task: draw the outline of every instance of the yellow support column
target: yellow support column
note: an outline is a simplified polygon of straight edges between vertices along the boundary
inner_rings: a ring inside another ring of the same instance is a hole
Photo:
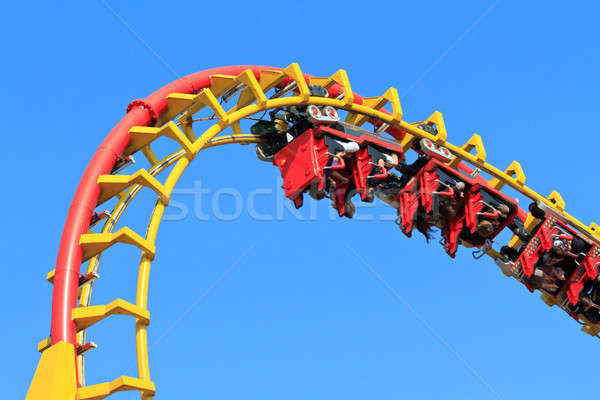
[[[26,400],[76,400],[77,390],[77,384],[75,364],[75,349],[74,345],[64,342],[60,342],[44,350],[42,355],[26,397]]]

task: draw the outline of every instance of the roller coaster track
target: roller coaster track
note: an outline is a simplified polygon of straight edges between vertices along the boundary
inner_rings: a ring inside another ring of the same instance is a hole
[[[100,146],[84,173],[69,210],[61,241],[55,270],[49,272],[47,278],[54,285],[50,337],[40,342],[38,348],[42,356],[26,399],[102,399],[117,391],[139,390],[143,399],[151,399],[155,393],[155,386],[150,377],[147,332],[150,316],[147,308],[150,267],[156,253],[155,242],[163,214],[176,184],[186,169],[201,151],[211,147],[235,143],[247,144],[262,142],[262,137],[243,133],[239,122],[256,114],[280,107],[311,104],[330,106],[347,112],[346,121],[359,126],[369,122],[380,132],[389,134],[405,150],[409,150],[414,138],[426,138],[450,150],[454,158],[449,163],[453,168],[463,162],[490,175],[489,186],[499,190],[509,186],[529,199],[542,203],[556,212],[565,222],[592,242],[600,244],[600,227],[594,223],[584,224],[566,212],[563,198],[555,191],[546,197],[525,185],[526,178],[520,164],[514,160],[504,171],[490,164],[481,137],[476,134],[460,147],[449,142],[442,115],[437,110],[425,121],[436,125],[438,134],[433,135],[419,128],[420,123],[408,123],[402,119],[402,109],[397,91],[392,87],[379,97],[362,97],[353,92],[345,70],[339,70],[330,77],[314,77],[303,73],[296,63],[282,69],[259,66],[234,66],[202,71],[180,79],[162,88],[143,100],[135,100],[128,107],[126,116],[119,122]],[[85,386],[85,351],[95,345],[86,342],[86,329],[114,313],[133,317],[135,324],[138,377],[119,377],[110,382]],[[91,305],[91,296],[102,253],[118,243],[133,245],[141,251],[135,305],[118,298],[106,305]],[[117,223],[142,188],[153,190],[158,196],[144,237],[126,227],[115,231]],[[152,166],[147,170],[142,169],[131,175],[113,173],[116,161],[141,151]],[[98,234],[89,228],[96,207],[116,196],[118,201]],[[175,141],[181,149],[161,159],[152,151],[151,144],[161,136]],[[199,135],[194,132],[194,116],[203,110],[213,114],[209,117],[200,119],[213,123]],[[321,85],[329,91],[329,97],[311,97],[308,84]],[[538,221],[530,214],[526,215],[525,228],[531,231]],[[484,248],[485,254],[495,259],[502,257],[493,248]],[[157,178],[158,174],[170,167],[170,173],[162,184]],[[583,328],[595,336],[600,328],[589,324]],[[508,245],[516,249],[522,242],[514,235]],[[236,104],[225,108],[234,94],[238,95]],[[233,131],[232,135],[220,135],[227,127]],[[88,262],[85,272],[81,273],[81,264]],[[390,112],[382,107],[390,104]]]

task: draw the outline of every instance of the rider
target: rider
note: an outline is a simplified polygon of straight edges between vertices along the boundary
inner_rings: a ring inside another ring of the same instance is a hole
[[[427,241],[431,238],[432,228],[435,227],[441,230],[447,225],[449,220],[456,217],[464,207],[464,196],[465,184],[461,180],[450,185],[454,191],[454,196],[439,196],[439,203],[437,212],[434,211],[427,213],[424,207],[420,205],[415,215],[415,228],[424,235]]]
[[[276,153],[284,147],[295,138],[313,126],[306,116],[306,106],[292,106],[288,107],[284,107],[273,110],[269,113],[271,121],[265,120],[260,120],[249,128],[254,135],[266,137],[268,141],[258,144],[255,149],[257,155],[260,160],[265,161],[272,162]],[[328,97],[328,92],[324,87],[317,85],[308,85],[310,96],[319,97]]]
[[[393,168],[400,169],[400,159],[397,153],[393,152],[389,154],[382,151],[382,156],[377,162],[377,166],[372,168],[372,172],[377,169],[380,171],[386,170]],[[375,188],[380,184],[387,181],[384,179],[377,179],[371,178],[368,183],[366,202],[373,202],[375,195]]]
[[[587,281],[580,293],[579,301],[575,309],[578,311],[589,321],[594,324],[600,323],[600,274],[598,274],[594,280]]]
[[[478,222],[477,221],[476,232],[483,238],[487,238],[491,235],[498,229],[504,219],[505,220],[507,218],[510,211],[509,207],[505,204],[501,203],[495,209],[499,214],[495,217],[486,217],[480,218]]]
[[[552,242],[550,250],[542,252],[534,268],[533,274],[530,280],[531,286],[538,289],[542,288],[552,293],[556,292],[562,284],[566,281],[567,277],[566,265],[563,262],[570,252],[577,254],[584,250],[585,242],[581,239],[576,237],[572,238],[567,235],[556,235],[552,238]]]
[[[411,164],[407,164],[404,159],[400,160],[397,168],[402,174],[401,179],[400,177],[399,187],[404,187],[417,173],[431,158],[428,156],[421,155]]]

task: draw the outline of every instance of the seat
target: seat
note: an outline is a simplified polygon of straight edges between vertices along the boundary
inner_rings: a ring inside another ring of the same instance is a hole
[[[550,294],[557,299],[566,296],[570,305],[575,306],[579,303],[581,291],[597,277],[600,260],[600,249],[595,245],[591,245],[554,215],[550,214],[539,224],[533,237],[523,246],[519,256],[515,262],[515,266],[523,272],[526,286],[532,291],[535,289],[526,278],[531,278],[535,269],[543,265],[542,258],[545,253],[552,251],[553,241],[557,238],[567,240],[573,245],[573,241],[578,238],[583,245],[581,250],[576,252],[570,251],[557,262],[550,265],[557,266],[564,270],[566,279],[555,293]],[[576,320],[578,316],[571,313]]]
[[[465,214],[463,213],[451,218],[447,218],[446,223],[442,229],[443,244],[446,252],[451,258],[455,257],[458,247],[460,234],[464,227],[465,223]]]
[[[339,143],[332,137],[328,135],[315,135],[314,129],[308,129],[293,140],[275,154],[274,162],[279,168],[284,182],[283,186],[286,196],[295,203],[296,208],[300,208],[303,203],[303,192],[313,184],[317,184],[317,190],[322,191],[326,189],[326,179],[329,173],[336,171],[343,171],[347,169],[345,159],[335,155],[340,149]],[[350,185],[336,181],[337,191],[343,198],[346,193],[341,191]]]
[[[515,263],[521,267],[523,272],[527,277],[531,277],[536,264],[544,252],[552,250],[552,240],[553,236],[558,235],[571,234],[571,239],[573,236],[573,232],[568,227],[551,215],[549,215],[540,225],[532,238],[525,246],[519,257]]]
[[[413,179],[402,189],[395,200],[400,204],[398,211],[398,216],[400,220],[399,226],[400,226],[403,233],[410,238],[412,235],[412,230],[416,217],[419,204],[418,181],[419,180]]]
[[[396,199],[400,205],[398,212],[400,222],[399,224],[404,234],[411,236],[413,227],[418,215],[419,207],[434,221],[440,221],[438,226],[442,226],[441,231],[445,250],[451,257],[455,255],[459,241],[459,236],[465,224],[465,203],[462,198],[465,188],[472,184],[467,180],[436,160],[430,158],[415,174],[402,189]],[[456,211],[451,215],[447,214],[448,208],[443,206],[446,201],[454,201]]]
[[[566,293],[570,303],[576,305],[579,300],[580,294],[586,282],[594,280],[598,274],[598,267],[600,263],[600,246],[594,245],[587,253],[582,261],[578,266],[577,270],[572,275],[569,281],[566,289]]]
[[[355,188],[360,195],[363,201],[368,200],[369,189],[373,189],[384,179],[388,177],[391,167],[385,166],[391,156],[390,152],[370,144],[366,144],[366,146],[362,147],[355,155],[353,159],[353,179]],[[394,152],[400,160],[403,155]],[[384,162],[384,166],[379,165],[380,160]]]
[[[478,183],[474,183],[468,192],[467,197],[467,206],[465,218],[465,222],[466,232],[462,235],[461,239],[474,246],[480,246],[485,244],[486,240],[491,240],[499,234],[502,230],[513,222],[518,212],[518,206],[516,201],[493,189],[482,185]],[[493,221],[493,231],[488,235],[483,237],[477,233],[477,226],[482,219],[490,221]],[[503,213],[501,208],[504,208],[509,212]]]
[[[446,170],[437,160],[431,160],[423,169],[422,173],[419,174],[420,190],[421,203],[427,213],[432,213],[434,218],[438,219],[439,215],[440,198],[446,197],[450,199],[456,196],[455,188],[459,182],[465,183],[463,179]]]

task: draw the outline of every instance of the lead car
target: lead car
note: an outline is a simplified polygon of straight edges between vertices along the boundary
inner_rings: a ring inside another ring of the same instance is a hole
[[[531,239],[524,243],[517,249],[505,246],[500,250],[505,259],[501,266],[505,271],[519,280],[532,292],[537,289],[543,294],[542,298],[549,305],[558,305],[576,320],[585,325],[588,333],[597,334],[600,328],[591,326],[600,323],[600,277],[598,269],[600,265],[600,247],[583,236],[566,224],[562,217],[552,209],[540,203],[532,203],[529,208],[531,215],[539,221],[533,230]]]

